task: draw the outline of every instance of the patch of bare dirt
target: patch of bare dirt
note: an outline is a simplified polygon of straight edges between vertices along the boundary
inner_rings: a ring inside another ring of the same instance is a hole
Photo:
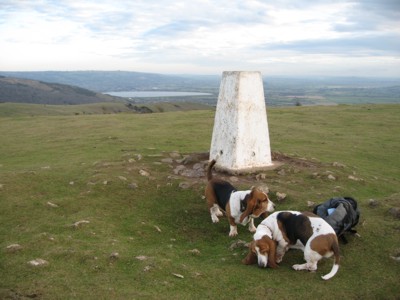
[[[185,178],[185,181],[190,181],[193,185],[197,182],[201,183],[205,183],[206,179],[206,169],[209,162],[209,152],[186,154],[181,154],[177,152],[172,152],[163,156],[160,162],[169,164],[173,173],[170,177],[179,178]],[[319,161],[308,160],[304,158],[296,158],[277,152],[272,152],[272,161],[280,166],[272,171],[281,174],[284,167],[288,165],[292,168],[313,170],[320,168],[322,165]],[[249,173],[233,175],[222,171],[218,171],[214,169],[213,174],[218,177],[231,182],[234,184],[247,184],[254,185],[254,182],[262,181],[267,177],[266,172],[271,172],[271,170],[260,170]]]

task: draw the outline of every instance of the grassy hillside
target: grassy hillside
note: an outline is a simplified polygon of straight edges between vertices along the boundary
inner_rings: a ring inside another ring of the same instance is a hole
[[[123,98],[116,97],[91,91],[80,87],[62,84],[45,82],[33,80],[7,77],[0,76],[0,102],[30,103],[41,104],[81,104],[88,103],[109,102],[114,101],[125,102]]]
[[[109,114],[122,113],[152,113],[176,111],[205,110],[212,110],[215,108],[205,104],[185,102],[176,102],[172,103],[166,102],[142,104],[129,104],[121,102],[102,102],[104,103],[99,103],[75,105],[51,105],[37,104],[15,103],[0,103],[0,117],[42,116],[75,115]]]
[[[264,172],[263,176],[250,175],[239,177],[236,186],[247,189],[250,185],[268,185],[273,200],[277,191],[287,193],[287,199],[276,203],[278,209],[308,210],[307,201],[321,202],[333,196],[350,195],[357,199],[361,208],[361,221],[357,228],[362,238],[350,237],[348,245],[341,245],[342,262],[338,274],[326,283],[319,276],[328,273],[333,260],[321,260],[316,273],[291,271],[291,264],[302,262],[302,253],[294,250],[288,253],[278,269],[274,270],[241,265],[248,250],[237,241],[250,241],[252,236],[245,227],[238,227],[238,238],[228,238],[229,225],[224,217],[219,224],[212,224],[203,196],[204,178],[190,178],[175,174],[174,169],[179,163],[165,158],[180,158],[186,154],[205,152],[209,149],[214,118],[213,111],[174,112],[159,114],[128,114],[0,117],[0,219],[0,298],[22,299],[26,298],[47,299],[260,299],[311,299],[396,299],[400,293],[398,281],[400,264],[390,257],[400,255],[400,220],[389,213],[389,209],[400,206],[399,152],[400,148],[400,105],[368,105],[329,107],[298,107],[269,109],[268,114],[272,148],[275,158],[284,164],[278,169]],[[35,267],[27,263],[38,258],[48,261],[46,265]],[[370,198],[377,201],[376,207],[369,204]],[[21,248],[6,248],[13,244],[19,244]]]

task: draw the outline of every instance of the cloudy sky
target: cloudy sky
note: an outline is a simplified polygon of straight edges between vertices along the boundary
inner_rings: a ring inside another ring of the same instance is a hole
[[[133,0],[129,1],[107,0],[0,0],[0,71],[81,70],[119,70],[175,74],[218,74],[230,70],[251,70],[260,71],[265,75],[307,76],[314,75],[324,75],[400,77],[400,0],[360,0],[348,1],[334,0],[187,0]]]

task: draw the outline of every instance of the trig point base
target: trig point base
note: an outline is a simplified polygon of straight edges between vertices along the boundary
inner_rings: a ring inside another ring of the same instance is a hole
[[[269,133],[266,110],[262,77],[260,72],[231,71],[229,72],[223,72],[220,87],[215,117],[210,153],[210,159],[217,159],[216,168],[233,174],[250,172],[261,169],[267,169],[273,167],[271,156]]]

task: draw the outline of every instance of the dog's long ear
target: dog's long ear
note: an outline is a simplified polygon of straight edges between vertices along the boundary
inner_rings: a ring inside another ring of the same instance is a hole
[[[250,194],[249,194],[246,196],[247,204],[245,211],[241,214],[239,222],[242,223],[245,218],[252,214],[253,211],[256,204],[257,199],[254,199],[254,193],[255,187],[252,187]]]
[[[255,252],[255,241],[252,241],[249,245],[249,252],[247,256],[242,261],[243,264],[247,265],[256,264],[257,262],[257,256]]]
[[[277,268],[278,266],[276,263],[276,242],[273,240],[268,238],[267,243],[268,241],[269,247],[268,264],[269,267],[273,268]]]

